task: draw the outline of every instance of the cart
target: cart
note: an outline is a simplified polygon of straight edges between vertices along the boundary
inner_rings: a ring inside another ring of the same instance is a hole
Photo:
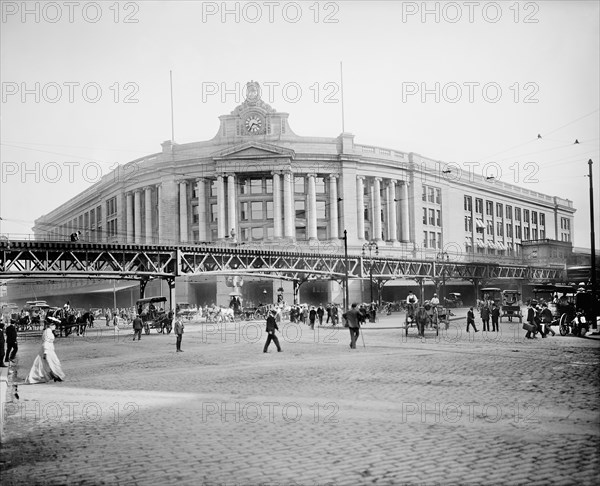
[[[510,323],[513,321],[513,318],[517,318],[521,324],[523,317],[523,315],[520,304],[520,299],[521,293],[515,290],[505,290],[501,291],[502,297],[501,314],[498,322],[502,322],[502,318],[506,317]]]
[[[159,333],[171,334],[172,328],[172,317],[164,311],[164,305],[167,301],[167,297],[150,297],[152,298],[139,299],[136,303],[137,312],[143,323],[145,334],[150,334],[151,329],[155,329]]]
[[[448,324],[445,311],[443,319],[438,310],[437,306],[432,306],[427,303],[421,307],[417,304],[409,304],[406,312],[404,326],[406,336],[408,336],[409,328],[416,328],[418,337],[425,337],[425,331],[435,329],[436,335],[437,337],[439,334],[439,329],[444,321],[447,330]]]

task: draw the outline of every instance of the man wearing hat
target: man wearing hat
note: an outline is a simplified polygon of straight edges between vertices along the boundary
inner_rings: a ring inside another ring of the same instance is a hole
[[[276,311],[272,310],[269,314],[266,321],[266,331],[268,335],[267,340],[264,346],[263,352],[266,353],[268,352],[268,348],[272,340],[274,342],[277,348],[278,352],[282,351],[277,337],[274,332],[279,329],[278,328],[275,318]]]

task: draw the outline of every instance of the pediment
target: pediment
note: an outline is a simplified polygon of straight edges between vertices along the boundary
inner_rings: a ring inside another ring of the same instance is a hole
[[[230,147],[213,155],[213,160],[218,161],[244,159],[258,159],[273,158],[280,159],[282,158],[295,159],[295,151],[291,149],[285,148],[275,145],[255,141],[251,141],[231,147]]]

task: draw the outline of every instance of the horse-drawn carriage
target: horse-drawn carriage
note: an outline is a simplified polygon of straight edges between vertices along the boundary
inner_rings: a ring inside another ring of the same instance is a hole
[[[164,333],[169,334],[172,330],[172,316],[164,310],[164,305],[167,301],[167,297],[152,297],[136,300],[136,306],[137,312],[143,323],[145,334],[150,334],[151,329],[156,329],[158,333]]]
[[[84,336],[88,326],[93,327],[94,316],[93,312],[82,310],[54,307],[50,307],[46,313],[44,321],[46,325],[51,324],[55,324],[59,335],[67,337],[74,332],[78,336]]]
[[[450,292],[452,293],[448,293],[448,295],[444,300],[444,304],[446,308],[453,308],[462,307],[463,303],[461,299],[461,294],[456,292]]]
[[[405,335],[408,336],[409,328],[416,327],[419,337],[425,337],[425,330],[434,330],[438,337],[440,328],[447,330],[449,326],[449,319],[451,312],[448,308],[437,305],[433,305],[427,301],[421,306],[414,304],[408,304],[406,313],[404,326],[405,330]]]

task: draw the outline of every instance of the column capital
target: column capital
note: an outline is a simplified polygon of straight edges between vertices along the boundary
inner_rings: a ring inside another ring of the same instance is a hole
[[[317,176],[317,174],[315,173],[308,173],[307,172],[306,177],[312,178],[316,178]]]
[[[382,177],[374,177],[373,180],[375,181],[382,182],[383,178],[382,180]]]
[[[329,174],[328,177],[330,179],[337,179],[339,176],[339,174]]]
[[[363,175],[358,175],[356,176],[357,180],[363,180],[367,177]]]

